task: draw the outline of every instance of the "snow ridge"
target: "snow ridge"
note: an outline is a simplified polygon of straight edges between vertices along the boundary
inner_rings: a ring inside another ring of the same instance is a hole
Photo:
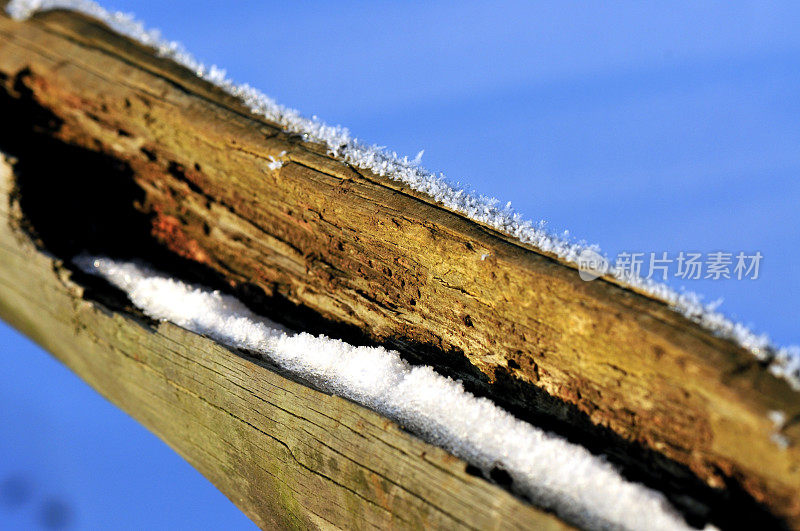
[[[239,84],[228,78],[225,71],[215,66],[206,66],[196,59],[177,42],[165,40],[158,30],[148,29],[130,14],[109,11],[90,0],[12,0],[7,7],[8,14],[18,20],[27,18],[39,11],[65,9],[78,11],[101,20],[120,33],[156,49],[158,54],[182,64],[198,76],[238,98],[255,114],[281,125],[286,131],[302,135],[305,140],[322,143],[327,146],[329,153],[352,165],[405,184],[414,190],[428,195],[444,206],[545,252],[553,254],[576,266],[581,252],[587,249],[600,252],[597,246],[575,241],[566,235],[556,235],[546,229],[543,222],[535,224],[514,212],[508,203],[504,208],[496,199],[473,193],[450,184],[442,173],[434,174],[419,166],[420,156],[410,160],[384,148],[364,143],[351,135],[347,129],[304,117],[298,111],[282,106],[249,84]],[[758,360],[767,363],[772,373],[785,379],[795,390],[800,390],[800,346],[780,347],[771,344],[767,334],[757,334],[741,323],[734,322],[718,311],[715,304],[705,304],[700,296],[691,292],[679,292],[663,283],[639,277],[630,278],[630,273],[611,267],[608,274],[624,285],[637,289],[665,302],[678,312],[720,337],[730,340],[751,351]]]
[[[234,297],[183,283],[138,264],[82,254],[73,261],[84,271],[102,277],[127,293],[131,301],[152,318],[169,321],[200,334],[205,334],[222,343],[256,352],[273,363],[328,392],[347,398],[398,422],[424,439],[479,467],[487,476],[494,467],[501,467],[512,477],[514,490],[542,507],[553,510],[564,519],[586,529],[689,529],[685,522],[660,493],[624,479],[611,464],[580,446],[517,419],[485,398],[477,398],[464,390],[461,383],[440,375],[428,366],[411,366],[395,352],[379,347],[357,347],[336,339],[291,331],[267,319],[255,315]]]

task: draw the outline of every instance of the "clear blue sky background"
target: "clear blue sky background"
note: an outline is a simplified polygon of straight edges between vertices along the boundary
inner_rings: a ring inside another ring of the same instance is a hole
[[[799,343],[800,280],[800,5],[795,2],[684,2],[658,6],[638,2],[566,3],[435,2],[364,3],[171,1],[110,0],[106,6],[133,12],[172,39],[181,41],[202,60],[225,67],[234,78],[255,85],[281,102],[351,129],[358,137],[412,156],[425,148],[424,165],[486,194],[510,201],[529,218],[549,220],[551,227],[599,244],[612,255],[620,251],[760,251],[764,256],[759,281],[695,281],[684,285],[713,299],[724,297],[723,310],[784,344]],[[223,496],[165,445],[112,406],[25,339],[3,326],[0,330],[0,527],[36,526],[45,513],[58,516],[75,528],[119,527],[126,528],[247,528],[250,524]]]

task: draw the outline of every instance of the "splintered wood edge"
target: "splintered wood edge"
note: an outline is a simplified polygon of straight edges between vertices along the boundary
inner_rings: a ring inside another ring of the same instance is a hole
[[[749,352],[712,334],[669,309],[665,304],[605,280],[582,282],[572,267],[438,205],[429,198],[401,184],[349,166],[326,154],[324,147],[301,142],[268,121],[252,115],[239,102],[179,66],[77,14],[56,12],[19,24],[0,17],[0,39],[8,45],[0,53],[0,71],[10,76],[28,67],[34,76],[29,87],[38,101],[66,123],[59,139],[112,155],[130,165],[158,215],[172,223],[177,220],[182,236],[165,244],[231,276],[233,281],[251,281],[344,324],[357,326],[379,340],[393,337],[461,352],[491,379],[503,374],[539,388],[588,414],[592,421],[687,466],[708,484],[721,487],[730,480],[796,526],[800,512],[800,423],[790,423],[779,434],[789,447],[782,450],[774,441],[776,429],[767,414],[779,410],[789,419],[800,418],[799,394],[759,365]],[[285,150],[287,163],[277,171],[266,171],[267,161]],[[189,168],[200,159],[203,171],[184,171],[177,180],[166,165]],[[147,110],[121,108],[127,94],[136,102],[146,101]],[[358,259],[330,248],[336,241]],[[140,151],[144,145],[158,158],[153,162]],[[205,207],[210,196],[225,208]],[[120,124],[133,139],[118,137]],[[206,234],[206,226],[227,228]],[[375,270],[361,270],[368,258]],[[229,238],[233,226],[239,241]]]
[[[466,463],[413,437],[392,422],[347,400],[321,393],[269,370],[264,364],[231,351],[206,338],[167,323],[153,325],[134,316],[112,312],[98,303],[83,299],[83,290],[58,261],[37,250],[27,236],[13,228],[20,215],[9,202],[10,166],[0,163],[0,316],[48,350],[105,397],[138,420],[176,450],[262,528],[404,527],[419,528],[492,528],[502,524],[514,528],[543,529],[569,528],[554,516],[530,506],[495,485],[466,473]]]

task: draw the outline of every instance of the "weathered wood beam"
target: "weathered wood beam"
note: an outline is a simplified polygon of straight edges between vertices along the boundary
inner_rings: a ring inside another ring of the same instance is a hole
[[[571,266],[446,209],[401,184],[352,167],[327,154],[326,150],[249,113],[240,103],[174,63],[80,15],[53,11],[21,24],[0,16],[0,93],[6,119],[0,147],[21,158],[18,194],[27,232],[37,235],[39,247],[62,259],[84,248],[100,251],[180,258],[197,269],[193,273],[227,286],[253,305],[279,309],[285,322],[328,332],[345,330],[349,338],[392,346],[410,359],[433,364],[525,418],[534,418],[609,454],[630,473],[664,489],[675,502],[687,489],[713,512],[731,511],[735,518],[763,506],[795,527],[800,527],[800,423],[790,421],[780,434],[789,447],[776,446],[769,411],[781,411],[790,419],[800,418],[799,394],[769,373],[744,349],[712,335],[657,301],[604,279],[584,283]],[[58,345],[28,317],[16,317],[24,300],[4,295],[3,315],[59,354]],[[93,385],[103,389],[116,366],[88,365],[76,355],[69,363]],[[38,160],[26,139],[34,139],[65,157],[63,174],[43,171],[49,162]],[[0,273],[16,284],[27,275],[52,275],[52,264],[34,272],[14,272],[21,263],[3,260]],[[174,435],[157,425],[152,428],[184,453],[190,429]],[[121,397],[117,402],[152,427],[156,421],[135,410],[145,405]],[[207,473],[231,495],[230,481],[217,470]],[[85,334],[94,334],[95,321],[80,321]],[[108,344],[136,358],[135,347],[123,348],[109,340]],[[285,162],[281,168],[270,169],[271,156]],[[35,305],[50,299],[46,292],[37,292]],[[205,390],[219,396],[231,386]],[[79,295],[71,295],[76,308],[84,308]],[[203,352],[222,350],[204,343]]]
[[[567,529],[556,517],[538,510],[483,479],[467,473],[465,462],[406,433],[391,421],[346,400],[319,392],[278,374],[260,360],[219,346],[213,341],[167,323],[156,323],[110,302],[104,304],[85,295],[90,288],[76,282],[62,261],[39,251],[20,226],[25,222],[14,197],[12,168],[0,154],[0,294],[0,317],[39,343],[104,396],[158,435],[210,480],[263,529],[364,528],[492,528]]]

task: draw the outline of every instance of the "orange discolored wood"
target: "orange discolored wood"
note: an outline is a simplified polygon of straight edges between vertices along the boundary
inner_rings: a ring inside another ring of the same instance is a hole
[[[647,481],[659,483],[677,500],[688,484],[723,507],[761,506],[800,528],[800,428],[795,421],[776,427],[767,415],[778,410],[788,419],[800,418],[800,395],[757,363],[751,353],[702,329],[659,301],[605,279],[585,283],[571,266],[445,208],[402,184],[353,167],[326,153],[324,149],[248,112],[239,102],[177,65],[79,15],[55,12],[21,23],[0,17],[0,66],[5,105],[28,112],[33,132],[61,145],[115,160],[121,167],[102,184],[114,192],[131,185],[130,202],[148,225],[135,235],[194,264],[255,304],[260,300],[280,301],[288,324],[313,316],[320,330],[347,330],[362,340],[392,346],[410,359],[431,363],[522,416],[539,419],[586,441]],[[272,158],[283,160],[282,168],[270,169]]]

